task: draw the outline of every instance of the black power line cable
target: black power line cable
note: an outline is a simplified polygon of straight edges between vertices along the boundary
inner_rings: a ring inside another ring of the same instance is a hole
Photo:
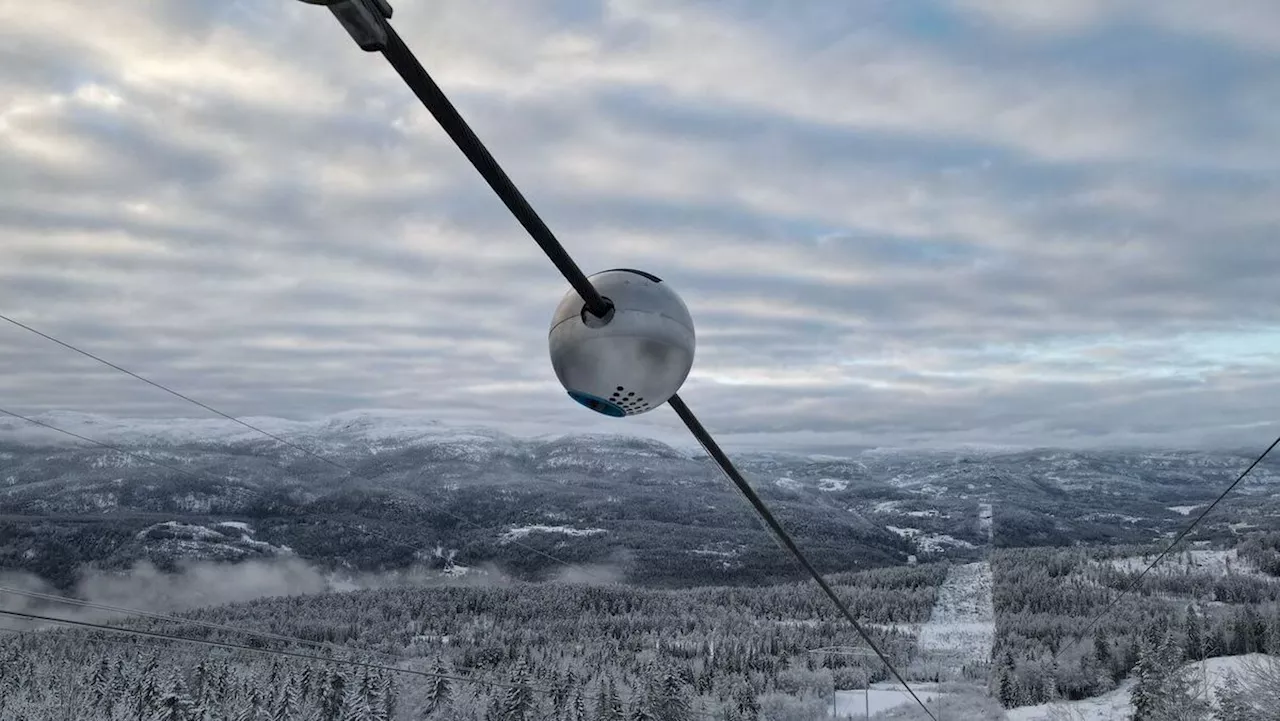
[[[1102,612],[1093,617],[1078,637],[1055,654],[1055,661],[1083,640],[1097,624],[1114,610],[1122,599],[1139,586],[1142,581],[1191,531],[1253,471],[1280,443],[1280,437],[1277,437],[1259,456],[1226,487],[1210,505],[1206,508],[1161,551],[1151,563],[1122,590],[1120,594],[1105,607]]]
[[[449,101],[387,21],[378,20],[387,37],[381,51],[384,56],[531,236],[561,273],[581,296],[589,311],[599,317],[606,316],[611,305],[593,286]],[[875,643],[821,575],[812,565],[682,400],[676,394],[669,402],[698,441],[745,496],[759,515],[805,570],[809,573],[896,678],[931,719],[936,718]],[[275,440],[352,473],[348,468],[134,373],[4,316],[0,318],[39,335]],[[563,563],[548,554],[526,546],[531,550]],[[459,516],[457,520],[469,522]]]
[[[605,317],[612,304],[603,298],[516,187],[393,28],[386,24],[387,40],[383,55],[470,161],[516,218],[583,299],[589,311],[598,317]]]
[[[420,63],[389,23],[382,21],[387,37],[382,53],[410,88],[472,163],[578,293],[591,312],[602,318],[607,312],[607,303],[579,270],[577,265],[549,231]],[[808,560],[687,406],[676,394],[668,401],[697,440],[751,503],[755,510],[801,565],[815,580],[840,611],[930,718],[935,718],[886,656],[877,646],[827,582]]]
[[[890,660],[874,641],[831,586],[812,564],[755,491],[681,398],[676,394],[671,397],[668,402],[720,469],[747,499],[756,512],[804,570],[809,574],[872,650],[910,695],[931,718],[936,718],[898,671]]]
[[[580,295],[590,311],[601,318],[607,314],[608,304],[582,273],[577,265],[546,227],[414,55],[386,20],[377,21],[385,31],[386,39],[382,54],[526,229],[556,267]],[[669,401],[681,419],[722,470],[747,497],[756,511],[802,566],[818,583],[823,590],[930,718],[935,718],[817,570],[811,564],[686,405],[676,394]]]
[[[157,382],[151,380],[103,358],[65,342],[0,313],[0,319],[44,338],[52,342],[161,390],[182,400],[202,408],[253,431],[268,437],[286,446],[315,458],[321,461],[339,468],[343,467],[312,451],[205,404]]]
[[[339,20],[366,50],[378,49],[498,195],[581,297],[589,310],[598,317],[605,317],[609,308],[608,301],[601,296],[538,216],[434,81],[389,23],[390,9],[385,2],[364,2],[357,0],[348,7],[354,10],[357,3],[366,14],[364,19],[345,17],[334,7],[343,4],[334,0],[305,0],[314,4],[329,5]],[[668,400],[686,425],[724,472],[746,496],[756,510],[796,559],[815,580],[930,718],[934,716],[910,687],[804,555],[682,400],[677,395]]]

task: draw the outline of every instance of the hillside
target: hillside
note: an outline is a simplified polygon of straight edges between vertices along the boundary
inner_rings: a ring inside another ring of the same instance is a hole
[[[452,429],[412,415],[349,414],[310,423],[250,418],[256,424],[330,460],[332,465],[223,420],[136,421],[60,413],[41,419],[163,464],[82,444],[12,419],[0,421],[0,567],[36,573],[67,589],[75,584],[77,568],[125,569],[144,559],[169,570],[192,560],[238,561],[286,555],[354,573],[423,568],[456,575],[487,567],[523,579],[546,578],[560,569],[528,546],[575,564],[596,564],[637,583],[677,586],[716,583],[759,583],[795,576],[795,567],[776,548],[739,498],[703,454],[644,439],[613,436],[518,438],[484,429]],[[1174,531],[1247,461],[1238,453],[1023,452],[919,454],[866,451],[844,458],[776,454],[736,454],[741,469],[826,571],[849,570],[940,559],[975,561],[988,548],[1109,543],[1151,543]],[[1260,467],[1235,502],[1222,507],[1202,529],[1201,538],[1235,539],[1280,514],[1277,475]]]

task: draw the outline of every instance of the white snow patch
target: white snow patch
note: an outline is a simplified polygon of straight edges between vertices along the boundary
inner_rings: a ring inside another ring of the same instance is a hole
[[[870,689],[842,690],[835,693],[836,713],[839,719],[852,718],[862,718],[868,709],[872,715],[903,705],[916,703],[902,687],[890,687],[886,684],[873,684]],[[938,692],[931,687],[913,683],[912,687],[924,702],[931,707],[936,700],[949,694]]]
[[[565,526],[532,525],[523,527],[513,527],[501,535],[502,541],[507,542],[525,537],[535,532],[550,533],[558,533],[570,536],[581,537],[597,534],[606,533],[606,529],[595,528],[581,529]]]
[[[895,512],[901,506],[902,502],[900,501],[884,501],[876,503],[873,507],[873,512],[880,513],[886,513]]]
[[[222,526],[235,529],[251,534],[255,531],[248,523],[236,521],[225,521],[215,524],[218,526]]]
[[[724,551],[701,548],[699,549],[691,550],[690,553],[696,555],[714,556],[726,558],[735,558],[740,554],[735,551]]]
[[[924,532],[919,529],[890,526],[886,526],[886,529],[903,538],[914,541],[921,552],[928,553],[940,553],[947,547],[975,548],[974,544],[951,536],[947,534],[933,534]]]
[[[1171,506],[1166,508],[1171,511],[1172,511],[1184,516],[1188,516],[1193,511],[1202,507],[1203,504],[1198,504],[1197,505],[1193,505]]]
[[[818,487],[820,491],[830,492],[843,491],[848,489],[849,481],[841,479],[823,478],[818,480]]]
[[[789,477],[784,477],[778,479],[774,482],[776,486],[790,490],[798,490],[803,487],[801,483]]]

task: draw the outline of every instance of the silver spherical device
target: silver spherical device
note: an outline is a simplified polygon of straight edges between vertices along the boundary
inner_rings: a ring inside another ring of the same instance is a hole
[[[691,370],[695,349],[695,335],[690,314],[682,299],[666,284],[652,274],[630,269],[613,269],[590,276],[589,281],[613,307],[602,319],[592,314],[576,291],[570,289],[556,309],[549,335],[550,354],[555,373],[571,397],[588,408],[612,417],[636,415],[660,406],[679,390]]]

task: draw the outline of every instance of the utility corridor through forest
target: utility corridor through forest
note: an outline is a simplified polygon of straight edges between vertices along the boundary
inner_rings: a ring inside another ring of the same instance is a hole
[[[977,562],[953,567],[939,590],[938,597],[929,619],[920,629],[918,645],[929,667],[953,679],[958,678],[965,664],[985,663],[989,660],[995,632],[991,566],[988,562]]]

